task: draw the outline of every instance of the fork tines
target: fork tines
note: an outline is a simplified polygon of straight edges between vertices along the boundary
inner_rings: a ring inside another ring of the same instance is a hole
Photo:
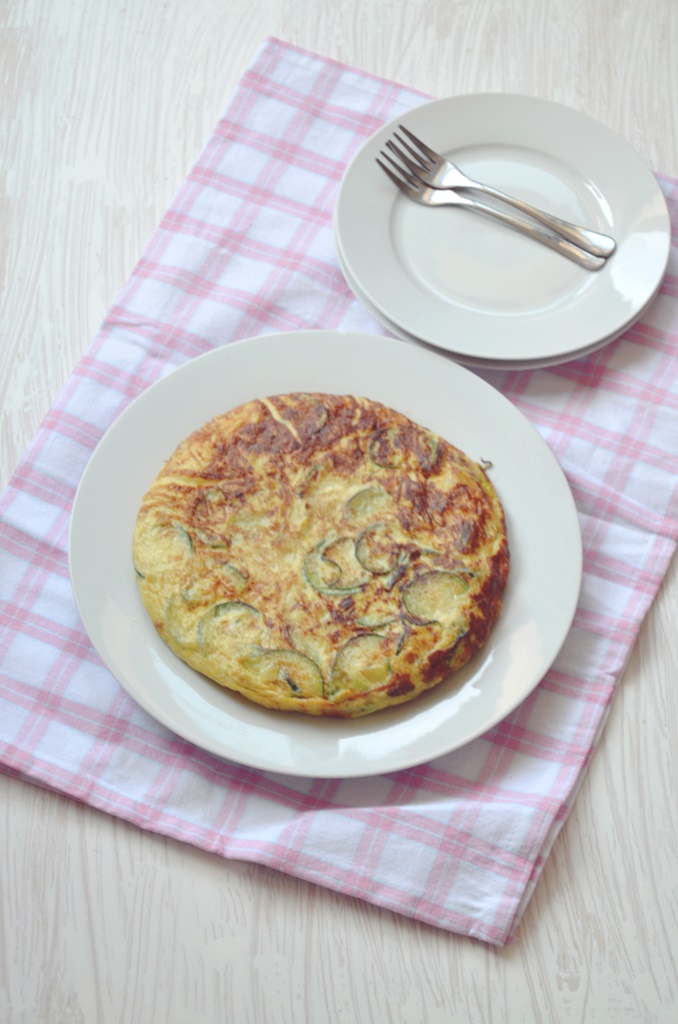
[[[419,139],[408,129],[400,123],[399,128],[426,158],[429,163],[438,159],[438,154]]]
[[[384,146],[398,159],[398,164],[382,150],[381,155],[401,175],[405,178],[410,186],[416,188],[421,186],[421,182],[426,181],[424,174],[432,170],[432,165],[438,159],[437,154],[402,125],[398,128],[408,138],[404,138],[396,132],[392,139],[388,140]],[[406,140],[410,139],[418,149],[416,149]],[[382,168],[388,173],[390,172],[381,164]]]
[[[386,142],[386,146],[411,173],[417,176],[428,169],[423,162],[406,143],[396,135],[395,138],[401,145],[405,147],[414,159],[413,159],[391,139]]]
[[[413,175],[394,162],[383,150],[380,154],[395,170],[397,174],[378,158],[376,158],[376,162],[396,186],[402,191],[411,191],[415,190],[421,186],[421,182]]]

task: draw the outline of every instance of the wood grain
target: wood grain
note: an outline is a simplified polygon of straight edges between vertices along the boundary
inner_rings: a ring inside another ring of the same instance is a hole
[[[677,758],[678,571],[674,564],[639,637],[592,766],[511,948],[494,950],[250,864],[228,862],[148,833],[16,779],[0,777],[0,1023],[5,1024],[131,1022],[183,1024],[344,1021],[353,1024],[418,1024],[612,1021],[673,1024],[678,1018]],[[0,484],[6,480],[131,269],[264,35],[272,35],[437,96],[480,91],[510,91],[552,98],[587,112],[624,136],[654,169],[678,176],[678,5],[672,0],[196,0],[190,5],[154,0],[3,0],[0,11],[2,344],[0,348]]]

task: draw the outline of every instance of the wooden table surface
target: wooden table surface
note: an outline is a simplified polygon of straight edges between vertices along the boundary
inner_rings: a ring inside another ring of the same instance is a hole
[[[498,950],[417,923],[258,866],[225,860],[145,832],[52,793],[0,775],[0,1024],[131,1022],[183,1024],[309,1022],[446,1024],[450,1022],[677,1022],[678,1018],[678,685],[678,573],[675,560],[627,666],[602,742],[512,946]],[[653,169],[678,176],[678,2],[665,0],[194,0],[1,0],[0,13],[3,298],[0,355],[0,481],[3,485],[127,276],[264,37],[276,37],[438,96],[484,91],[508,91],[546,97],[581,109],[621,134]]]

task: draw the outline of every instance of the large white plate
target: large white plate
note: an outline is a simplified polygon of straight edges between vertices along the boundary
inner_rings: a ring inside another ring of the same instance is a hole
[[[582,559],[578,521],[570,489],[553,455],[527,420],[500,393],[444,355],[397,340],[322,331],[266,336],[232,344],[187,363],[152,386],[125,411],[104,436],[88,464],[77,493],[71,521],[70,568],[78,608],[94,647],[121,684],[152,716],[183,737],[220,756],[256,768],[300,776],[347,777],[384,773],[429,761],[470,741],[507,715],[531,692],[555,659],[572,622],[580,586]],[[140,599],[131,558],[132,533],[142,496],[180,440],[215,415],[254,397],[297,390],[361,394],[385,403],[449,439],[473,457],[492,461],[491,475],[505,508],[512,562],[503,613],[485,649],[463,671],[414,702],[354,721],[320,720],[264,709],[208,681],[178,660],[155,633]]]
[[[664,197],[653,174],[623,139],[586,115],[547,100],[504,94],[458,96],[422,105],[384,127],[369,139],[351,163],[341,185],[335,211],[335,236],[349,274],[370,304],[404,333],[449,351],[468,363],[546,365],[610,342],[635,321],[656,294],[665,273],[670,249],[670,222]],[[590,273],[541,245],[485,217],[460,208],[426,209],[404,198],[374,162],[400,121],[472,176],[574,222],[612,234],[618,247],[601,271]]]

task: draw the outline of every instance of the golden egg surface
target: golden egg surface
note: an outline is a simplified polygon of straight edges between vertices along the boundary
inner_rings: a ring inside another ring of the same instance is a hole
[[[356,717],[415,698],[460,668],[482,647],[499,615],[510,563],[503,509],[485,470],[450,443],[377,401],[344,395],[294,393],[254,400],[215,418],[183,441],[162,469],[142,501],[134,534],[133,557],[142,600],[158,633],[177,656],[213,681],[264,706],[314,715]]]

